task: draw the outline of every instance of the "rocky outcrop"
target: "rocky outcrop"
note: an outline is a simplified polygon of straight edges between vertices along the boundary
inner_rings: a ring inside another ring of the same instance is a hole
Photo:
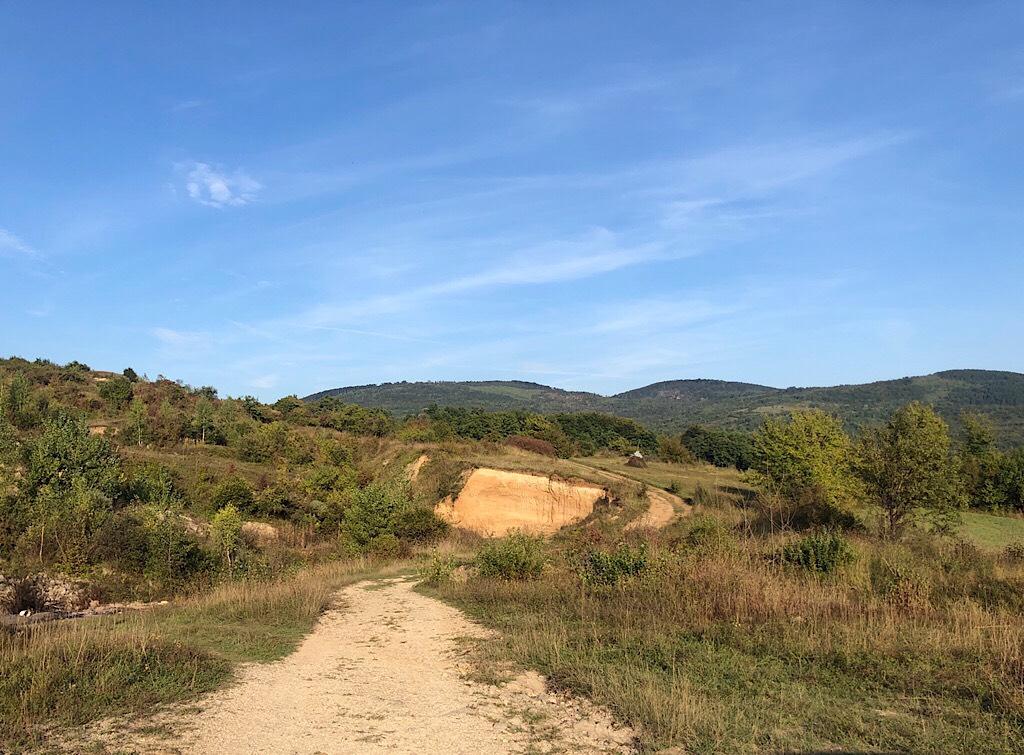
[[[52,576],[41,573],[28,576],[23,582],[27,601],[33,610],[42,611],[70,612],[83,610],[89,606],[90,602],[89,586],[86,582],[61,575]]]
[[[10,578],[0,575],[0,616],[14,614],[21,610],[21,580]]]

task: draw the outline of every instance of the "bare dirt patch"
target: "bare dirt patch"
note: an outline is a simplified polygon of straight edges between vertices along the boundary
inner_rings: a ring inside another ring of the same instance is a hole
[[[406,469],[407,477],[411,483],[417,480],[423,465],[430,461],[430,457],[426,454],[421,454],[418,458],[409,464]]]
[[[624,529],[629,530],[641,528],[659,529],[668,525],[675,517],[678,511],[683,515],[690,513],[690,507],[679,497],[659,489],[647,488],[647,496],[650,504],[647,510],[640,516],[628,523]]]
[[[357,584],[341,591],[344,607],[329,611],[295,653],[279,662],[246,667],[238,685],[202,698],[196,705],[172,709],[146,719],[109,721],[92,728],[85,740],[67,744],[72,751],[83,747],[147,753],[421,753],[634,752],[634,732],[615,725],[608,713],[586,702],[548,691],[542,677],[534,673],[520,674],[501,686],[471,680],[467,643],[488,639],[488,632],[448,605],[414,592],[409,580],[393,579]]]
[[[552,534],[563,527],[580,521],[592,513],[594,506],[607,494],[604,489],[596,485],[561,480],[544,476],[484,468],[472,471],[456,500],[446,499],[437,505],[437,513],[452,524],[488,536],[502,536],[515,529],[536,534]]]

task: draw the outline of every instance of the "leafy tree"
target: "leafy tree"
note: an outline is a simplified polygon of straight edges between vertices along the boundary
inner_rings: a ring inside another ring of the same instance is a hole
[[[677,463],[687,463],[695,460],[694,456],[678,437],[662,435],[658,439],[658,454],[661,459],[668,462]]]
[[[812,495],[823,503],[834,506],[849,498],[853,491],[854,483],[850,473],[851,444],[838,419],[819,410],[799,410],[793,412],[789,421],[768,418],[753,436],[755,461],[751,471],[752,479],[763,491],[780,495],[789,500],[796,501]]]
[[[91,488],[84,477],[79,476],[73,479],[69,489],[63,491],[53,487],[44,488],[36,498],[35,519],[42,533],[48,532],[57,549],[59,564],[70,570],[80,569],[90,563],[98,545],[97,536],[114,510],[111,499],[101,491]]]
[[[15,426],[23,428],[33,424],[30,407],[31,387],[28,380],[22,373],[18,372],[13,377],[10,383],[0,382],[0,412]]]
[[[132,383],[127,378],[121,377],[114,377],[100,384],[99,390],[99,394],[104,400],[112,411],[119,411],[125,407],[132,400],[133,394]]]
[[[208,397],[201,395],[196,403],[193,421],[193,426],[198,440],[204,444],[206,443],[207,433],[213,426],[214,414],[214,406]]]
[[[204,386],[192,390],[194,394],[202,398],[212,401],[216,399],[218,394],[217,389],[211,386]]]
[[[85,425],[71,417],[62,414],[47,422],[41,435],[31,446],[25,483],[27,495],[34,496],[45,488],[56,494],[63,494],[69,491],[76,480],[80,479],[90,488],[112,497],[117,494],[124,480],[119,459],[108,441],[101,436],[90,435]]]
[[[343,527],[345,532],[357,545],[365,547],[374,539],[385,534],[394,534],[394,530],[399,518],[412,504],[407,489],[399,485],[376,482],[354,492],[350,505],[343,512]]]
[[[963,412],[960,417],[962,428],[961,440],[965,453],[972,456],[983,456],[992,453],[995,449],[995,431],[990,419],[984,415],[974,412]]]
[[[682,434],[681,441],[696,458],[719,467],[734,467],[742,471],[748,469],[753,461],[753,443],[750,433],[738,431],[731,431],[699,425],[693,425]]]
[[[963,412],[960,418],[962,428],[960,442],[961,467],[969,503],[976,506],[1000,506],[1002,496],[998,483],[998,479],[1002,458],[995,446],[995,432],[989,419],[983,415],[971,412]]]
[[[251,512],[254,505],[254,494],[250,484],[240,477],[232,477],[222,481],[214,490],[211,497],[211,504],[214,509],[219,510],[229,507],[242,512]]]
[[[1001,458],[996,479],[996,489],[998,493],[998,504],[1024,510],[1024,447],[1019,447]]]
[[[123,371],[123,376],[128,380],[133,383],[139,381],[139,377],[135,370],[130,367],[126,367]]]
[[[864,485],[868,499],[883,512],[887,533],[896,537],[916,518],[921,517],[947,528],[958,516],[957,511],[965,501],[957,457],[952,452],[948,426],[931,407],[913,402],[895,412],[884,426],[863,432],[859,439],[856,455],[856,471]]]
[[[242,542],[241,534],[243,521],[239,511],[231,504],[220,509],[214,516],[211,522],[211,541],[227,571],[231,573],[238,558]]]
[[[33,443],[28,457],[27,470],[22,482],[24,494],[34,523],[39,528],[39,557],[43,557],[48,530],[53,535],[62,558],[70,565],[91,554],[87,541],[102,524],[112,507],[111,501],[122,489],[124,478],[117,455],[103,437],[90,435],[82,423],[66,415],[60,415],[46,424],[40,437]]]
[[[144,444],[144,439],[148,434],[148,411],[146,406],[140,399],[134,399],[129,406],[127,417],[127,426],[130,432],[130,438],[140,447]]]

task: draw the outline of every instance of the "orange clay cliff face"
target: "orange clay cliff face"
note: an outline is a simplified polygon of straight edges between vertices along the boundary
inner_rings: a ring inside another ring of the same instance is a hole
[[[437,505],[436,513],[453,525],[487,536],[502,536],[513,530],[545,535],[551,534],[563,527],[580,521],[592,513],[597,502],[606,496],[606,490],[596,485],[553,479],[545,476],[480,468],[470,474],[464,487],[455,500],[447,497]]]

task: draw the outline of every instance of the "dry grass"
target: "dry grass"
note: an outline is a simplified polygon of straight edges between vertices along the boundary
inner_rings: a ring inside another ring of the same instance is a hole
[[[477,579],[441,587],[439,593],[501,631],[504,639],[485,651],[536,668],[560,685],[590,696],[642,731],[647,747],[679,746],[697,752],[842,750],[953,752],[1018,752],[1024,749],[1024,627],[1020,614],[1024,580],[1020,566],[998,563],[972,550],[932,544],[885,546],[865,540],[854,543],[860,558],[837,577],[817,577],[774,565],[769,557],[786,538],[743,539],[699,516],[651,543],[654,564],[645,575],[610,589],[588,590],[565,564],[538,581],[517,582]],[[897,564],[900,576],[884,581],[878,573]]]
[[[596,456],[573,460],[579,465],[605,471],[636,480],[647,485],[663,489],[667,489],[674,484],[677,494],[688,499],[693,497],[697,492],[698,487],[722,491],[727,494],[734,500],[746,493],[752,493],[752,489],[745,482],[742,473],[732,468],[720,468],[705,464],[680,464],[648,460],[646,468],[629,467],[626,463],[626,459],[618,457]]]

